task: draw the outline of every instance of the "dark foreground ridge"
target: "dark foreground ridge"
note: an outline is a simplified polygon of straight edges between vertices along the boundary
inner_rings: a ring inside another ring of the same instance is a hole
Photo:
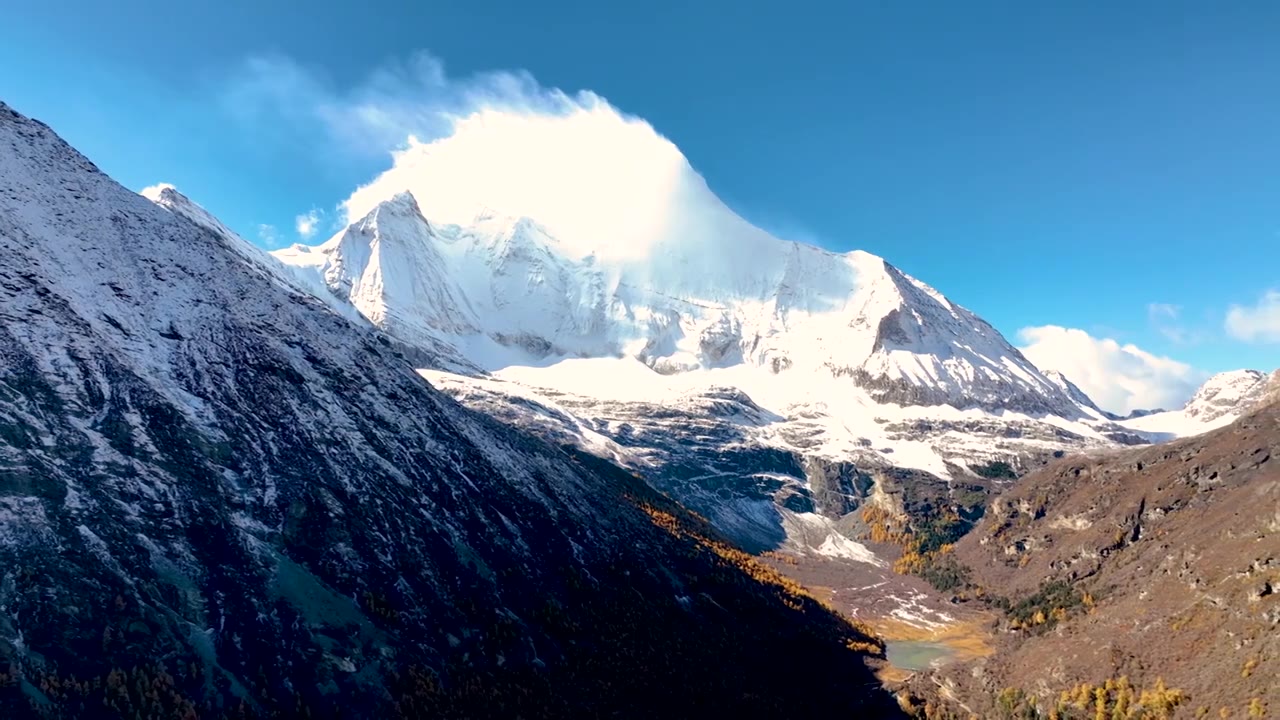
[[[717,541],[703,522],[614,466],[565,452],[460,408],[417,376],[378,332],[352,324],[228,246],[226,238],[161,209],[113,182],[44,126],[0,105],[0,716],[160,718],[225,717],[894,717],[899,711],[865,665],[882,646],[786,581]]]

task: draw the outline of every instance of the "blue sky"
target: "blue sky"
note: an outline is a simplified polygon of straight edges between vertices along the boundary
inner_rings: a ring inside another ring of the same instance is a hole
[[[834,250],[864,249],[884,257],[982,315],[1013,339],[1023,328],[1049,326],[1082,330],[1090,340],[1116,339],[1118,347],[1089,348],[1159,382],[1162,369],[1122,348],[1130,342],[1156,358],[1172,357],[1196,371],[1280,366],[1280,298],[1265,296],[1280,283],[1280,7],[1270,2],[890,3],[784,2],[385,2],[201,2],[179,13],[172,2],[70,0],[10,7],[0,31],[0,98],[43,120],[130,188],[170,181],[251,239],[270,224],[279,243],[295,241],[294,217],[314,207],[331,210],[321,224],[327,234],[335,205],[389,165],[390,138],[351,143],[289,119],[288,107],[265,114],[240,107],[248,63],[266,57],[329,98],[352,97],[378,70],[430,51],[455,79],[495,70],[527,70],[541,87],[593,91],[627,113],[644,118],[679,147],[716,193],[743,216],[780,235],[817,242]],[[1040,349],[1050,355],[1078,347],[1065,341]]]

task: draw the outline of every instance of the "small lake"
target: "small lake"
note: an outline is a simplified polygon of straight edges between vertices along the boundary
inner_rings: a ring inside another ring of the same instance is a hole
[[[889,663],[897,668],[914,671],[925,670],[942,665],[952,659],[955,653],[953,649],[939,643],[924,641],[886,641],[886,656]]]

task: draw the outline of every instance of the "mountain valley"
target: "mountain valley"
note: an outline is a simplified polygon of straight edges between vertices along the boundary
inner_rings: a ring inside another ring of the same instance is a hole
[[[1120,415],[1101,408],[1067,376],[1038,367],[985,320],[874,254],[838,253],[773,237],[731,212],[688,167],[677,182],[709,212],[676,214],[631,251],[488,208],[463,225],[434,221],[408,189],[383,197],[326,242],[263,252],[170,185],[137,196],[114,182],[43,125],[0,104],[0,628],[0,710],[9,716],[218,717],[677,717],[710,715],[980,718],[1090,717],[1096,700],[1123,717],[1266,717],[1280,709],[1280,473],[1280,371],[1235,370],[1211,377],[1183,408]]]

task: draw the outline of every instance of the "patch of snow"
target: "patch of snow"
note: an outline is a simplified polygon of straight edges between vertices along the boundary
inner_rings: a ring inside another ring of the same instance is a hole
[[[816,549],[819,554],[831,557],[850,559],[879,566],[883,565],[884,561],[879,558],[865,546],[837,533],[832,532]]]
[[[932,630],[947,626],[955,621],[955,617],[947,613],[930,609],[925,603],[928,598],[923,593],[911,592],[905,598],[895,594],[886,596],[896,603],[897,607],[890,611],[889,615],[915,627]]]
[[[787,533],[789,543],[793,549],[800,552],[811,551],[826,557],[852,560],[878,567],[887,567],[888,563],[865,546],[840,533],[829,518],[815,513],[795,513],[783,510],[784,523]]]

